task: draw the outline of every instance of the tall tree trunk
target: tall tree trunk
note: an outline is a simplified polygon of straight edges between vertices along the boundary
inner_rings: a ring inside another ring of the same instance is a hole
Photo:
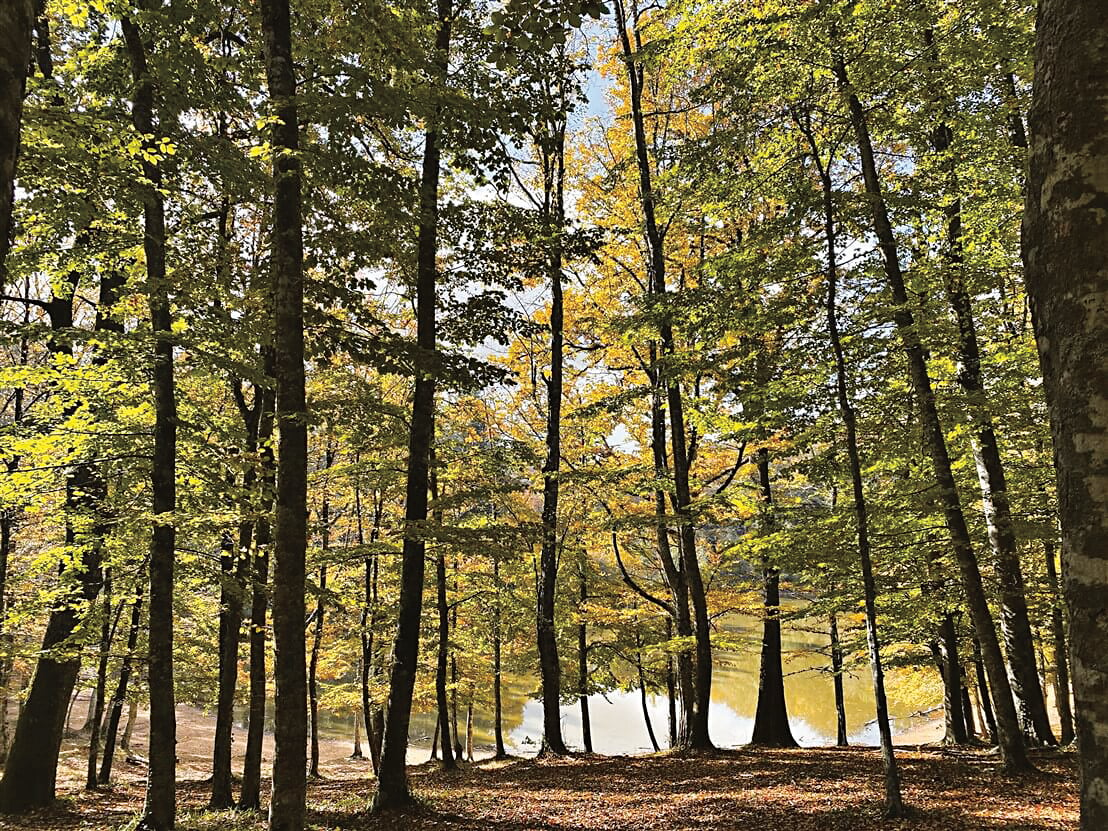
[[[262,752],[265,729],[266,689],[266,661],[269,561],[271,538],[270,516],[275,488],[275,461],[273,451],[273,436],[275,400],[274,389],[270,384],[275,372],[273,349],[267,346],[262,348],[266,383],[259,388],[258,443],[260,454],[260,491],[254,524],[254,542],[251,554],[251,604],[249,637],[248,722],[241,791],[238,806],[240,810],[260,810],[260,799]]]
[[[21,121],[26,78],[31,59],[31,36],[35,13],[34,0],[14,0],[0,4],[0,294],[7,285],[6,259],[12,237],[12,212],[15,193],[16,162],[20,143]]]
[[[361,618],[362,629],[361,640],[362,653],[361,672],[361,689],[362,709],[372,768],[376,776],[379,768],[381,748],[381,734],[377,724],[377,716],[381,711],[370,698],[370,680],[377,677],[380,671],[375,640],[377,621],[379,561],[378,554],[375,549],[365,558],[364,591],[364,603]],[[384,496],[374,492],[373,522],[369,539],[371,546],[377,542],[383,513]],[[355,504],[358,546],[365,546],[363,513],[360,488],[355,486]]]
[[[980,646],[975,636],[973,642],[973,660],[975,671],[976,685],[979,691],[982,710],[985,723],[991,742],[996,742],[997,728],[992,708],[990,695],[985,668],[981,657]]]
[[[424,577],[425,544],[418,526],[427,520],[429,454],[433,437],[436,351],[436,300],[438,208],[438,191],[441,155],[436,112],[426,132],[420,187],[416,293],[417,345],[416,377],[410,433],[405,510],[406,531],[403,543],[397,632],[394,645],[381,760],[373,806],[377,810],[406,807],[411,800],[405,766],[412,701],[417,666]],[[437,86],[446,82],[453,11],[453,0],[437,0],[438,24],[434,56]]]
[[[502,591],[500,575],[499,553],[494,552],[493,557],[494,598],[493,613],[493,682],[495,758],[499,760],[507,757],[504,741],[503,724],[502,680],[502,614],[501,601]]]
[[[213,744],[213,763],[212,786],[209,807],[218,810],[233,806],[231,759],[234,698],[237,684],[238,650],[239,632],[241,628],[242,586],[238,581],[239,575],[238,562],[243,555],[230,531],[225,529],[221,546],[220,567],[220,605],[218,647],[219,658],[215,732]],[[234,486],[234,474],[228,477],[228,486]]]
[[[1059,715],[1061,731],[1061,743],[1066,746],[1074,740],[1074,729],[1073,716],[1070,703],[1070,687],[1068,658],[1065,633],[1063,604],[1059,589],[1054,542],[1044,541],[1044,554],[1051,601],[1051,633],[1055,666],[1055,688],[1056,708]]]
[[[1108,829],[1108,615],[1104,612],[1108,590],[1108,486],[1105,479],[1108,456],[1108,411],[1104,392],[1108,387],[1108,247],[1104,246],[1105,212],[1108,196],[1108,19],[1099,0],[1043,0],[1039,7],[1035,61],[1036,72],[1031,120],[1031,162],[1024,230],[1024,260],[1053,436],[1062,537],[1062,571],[1068,609],[1077,738],[1081,772],[1081,830]]]
[[[123,705],[126,700],[141,626],[141,614],[143,593],[144,573],[141,569],[136,579],[135,598],[132,604],[126,651],[122,660],[116,687],[111,702],[105,734],[103,756],[97,778],[97,785],[104,786],[109,784],[115,755],[116,739],[122,715]],[[124,740],[124,748],[128,744]]]
[[[166,272],[166,227],[161,172],[157,165],[144,159],[143,172],[147,182],[143,200],[144,222],[144,249],[149,290],[149,303],[154,344],[153,387],[155,422],[151,477],[154,523],[150,547],[150,594],[148,680],[150,697],[150,732],[149,769],[146,802],[139,828],[149,831],[171,831],[175,821],[176,728],[173,665],[173,583],[175,544],[175,529],[172,518],[176,505],[176,414],[170,298]],[[126,17],[120,20],[129,54],[135,86],[131,119],[140,134],[153,137],[158,134],[154,118],[154,84],[147,62],[147,50],[138,26]]]
[[[675,493],[675,512],[678,518],[681,568],[693,610],[696,658],[690,725],[683,741],[686,748],[705,750],[712,748],[708,725],[712,671],[711,626],[696,547],[696,532],[691,510],[688,457],[680,380],[660,371],[659,384],[665,388],[669,417]],[[632,34],[623,0],[615,0],[616,24],[629,86],[636,164],[639,181],[639,199],[643,216],[648,255],[650,293],[661,299],[663,308],[667,291],[666,278],[665,233],[656,218],[656,205],[642,103],[643,70],[630,41],[633,33],[638,39],[637,20],[629,22],[635,27]],[[675,345],[671,321],[666,313],[659,322],[662,359],[674,354]]]
[[[275,744],[269,824],[270,831],[303,831],[306,783],[305,560],[307,540],[307,425],[304,359],[304,278],[299,133],[289,0],[261,0],[261,18],[265,47],[265,61],[270,103],[279,119],[272,128],[274,196],[271,262],[276,390],[275,423],[279,437],[274,537],[273,624],[275,651]]]
[[[831,664],[832,669],[836,716],[836,745],[842,747],[848,746],[847,726],[843,682],[843,654],[838,632],[837,615],[832,612],[829,621]]]
[[[973,545],[962,508],[932,387],[924,351],[909,302],[899,259],[899,252],[881,187],[865,110],[850,84],[845,63],[837,50],[833,56],[833,72],[848,103],[850,119],[860,156],[866,192],[887,281],[894,306],[892,315],[909,364],[911,382],[922,425],[924,443],[930,456],[939,499],[960,571],[973,626],[981,643],[984,660],[994,698],[1001,752],[1005,767],[1012,772],[1030,768],[996,630],[985,594]]]
[[[826,251],[827,301],[827,315],[829,338],[834,358],[837,397],[844,428],[851,479],[859,561],[861,568],[868,652],[874,691],[876,718],[884,768],[885,814],[889,817],[901,817],[905,812],[901,794],[899,773],[893,747],[877,623],[876,593],[869,534],[869,517],[857,431],[857,415],[851,398],[846,359],[839,332],[837,306],[838,256],[834,186],[828,167],[823,161],[813,135],[809,132],[808,136],[822,184]]]
[[[97,671],[96,687],[94,691],[93,701],[90,705],[90,735],[86,774],[85,790],[95,790],[98,784],[97,775],[97,766],[107,681],[108,662],[113,631],[111,620],[111,610],[112,598],[110,569],[105,568],[103,578],[100,649]]]
[[[674,657],[668,654],[666,668],[667,714],[669,748],[675,748],[678,743],[678,726],[676,692],[676,678],[674,670]],[[672,618],[666,618],[666,633],[667,641],[671,640],[673,636]]]
[[[759,676],[758,696],[751,744],[772,747],[797,747],[790,728],[784,691],[782,663],[779,582],[779,569],[763,561],[764,615]],[[758,467],[764,514],[768,531],[774,527],[772,494],[769,470],[769,455],[766,447],[758,450]]]
[[[578,693],[581,717],[583,749],[588,753],[593,753],[591,722],[589,707],[589,676],[587,626],[585,611],[588,599],[587,576],[587,558],[582,558],[579,570],[579,590],[578,655]]]
[[[563,390],[563,274],[562,235],[564,228],[564,121],[554,116],[553,135],[547,136],[553,147],[543,157],[545,235],[549,246],[547,266],[551,295],[550,320],[550,374],[547,384],[546,456],[542,470],[543,476],[542,534],[537,616],[537,633],[543,713],[543,737],[542,752],[563,755],[568,752],[562,735],[560,714],[561,668],[558,653],[555,620],[557,575],[559,562],[558,524],[559,474],[561,458],[561,417]]]

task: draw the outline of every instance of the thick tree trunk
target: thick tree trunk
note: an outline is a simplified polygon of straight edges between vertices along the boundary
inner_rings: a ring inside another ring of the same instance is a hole
[[[386,713],[381,760],[373,806],[375,810],[407,807],[411,801],[405,765],[412,703],[418,655],[424,574],[425,544],[419,526],[427,520],[429,454],[433,437],[436,354],[436,301],[438,209],[438,189],[440,170],[439,130],[434,118],[426,133],[420,186],[416,292],[417,342],[418,349],[412,419],[410,431],[405,510],[406,531],[403,545],[397,632],[394,644],[388,705]],[[453,11],[453,0],[437,0],[438,22],[434,58],[437,84],[446,82]]]
[[[1055,690],[1056,708],[1059,715],[1061,731],[1061,743],[1068,746],[1075,737],[1072,711],[1070,701],[1069,665],[1065,633],[1063,604],[1059,588],[1054,543],[1047,540],[1044,544],[1044,555],[1051,599],[1051,632],[1055,669]]]
[[[1068,611],[1077,739],[1081,771],[1081,830],[1108,829],[1108,612],[1108,405],[1108,249],[1105,245],[1105,210],[1108,203],[1108,21],[1101,0],[1043,0],[1039,7],[1034,98],[1030,122],[1031,162],[1024,230],[1024,261],[1053,434],[1062,540],[1062,567]]]
[[[150,594],[148,680],[150,699],[149,775],[143,816],[138,827],[147,831],[169,831],[174,827],[176,808],[175,790],[176,734],[173,657],[173,583],[175,548],[175,529],[171,518],[176,506],[176,415],[170,299],[166,270],[166,229],[164,201],[161,192],[161,172],[156,164],[143,160],[143,172],[148,184],[144,196],[144,249],[149,286],[149,303],[154,344],[153,387],[155,423],[151,477],[154,523],[150,547]],[[143,135],[157,136],[154,114],[154,83],[148,67],[146,47],[137,25],[127,18],[121,20],[135,85],[132,113],[133,126]]]
[[[11,0],[0,5],[0,294],[7,284],[6,259],[12,237],[12,213],[15,191],[16,162],[20,143],[21,121],[26,78],[31,58],[31,35],[35,13],[33,0]]]
[[[779,582],[779,569],[763,562],[764,614],[759,676],[758,696],[751,741],[753,745],[773,747],[797,747],[790,728],[784,691],[782,663]],[[765,523],[768,531],[774,528],[772,494],[769,469],[769,455],[766,447],[758,450],[758,468]]]
[[[305,562],[307,539],[307,425],[304,359],[304,279],[299,131],[289,0],[261,0],[261,18],[265,47],[265,63],[270,102],[279,120],[272,128],[274,194],[271,268],[274,326],[275,379],[276,383],[275,424],[278,434],[276,505],[273,534],[274,568],[272,611],[275,651],[275,748],[269,821],[269,831],[302,831],[304,826],[306,777]]]
[[[144,575],[141,571],[136,580],[135,597],[132,607],[126,649],[120,668],[116,688],[111,700],[111,705],[105,730],[103,756],[97,778],[97,785],[104,786],[109,784],[115,755],[116,739],[122,715],[123,705],[126,700],[141,626],[141,615],[143,592]],[[126,739],[122,746],[127,747]]]
[[[1007,770],[1018,771],[1030,768],[993,619],[985,593],[974,549],[961,504],[927,366],[927,361],[907,295],[896,241],[881,187],[865,110],[850,84],[842,56],[834,54],[833,69],[840,88],[848,103],[850,119],[859,151],[866,192],[886,277],[894,306],[892,315],[909,364],[910,378],[922,425],[924,444],[931,458],[938,498],[942,506],[954,553],[961,572],[963,587],[974,628],[980,641],[994,699],[1002,759]]]
[[[957,630],[954,615],[947,613],[942,616],[938,637],[933,646],[937,669],[943,682],[944,698],[944,744],[967,744],[969,737],[965,731],[965,717],[963,712],[958,669],[960,659],[959,654]]]

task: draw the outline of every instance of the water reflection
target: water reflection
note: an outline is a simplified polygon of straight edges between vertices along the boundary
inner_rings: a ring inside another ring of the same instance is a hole
[[[803,746],[833,745],[837,733],[833,685],[827,654],[827,640],[809,621],[804,628],[786,626],[783,631],[785,690],[793,736]],[[726,622],[730,643],[739,643],[738,650],[716,652],[709,723],[712,740],[720,747],[740,746],[750,741],[756,704],[761,630],[757,620],[735,616]],[[590,696],[591,725],[594,751],[603,754],[631,754],[651,751],[638,690],[616,690]],[[930,719],[917,715],[942,701],[933,671],[901,669],[888,673],[889,703],[895,737],[926,736]],[[538,752],[542,729],[541,705],[535,698],[537,679],[531,676],[505,676],[503,687],[503,728],[509,752],[526,756]],[[876,745],[878,739],[868,664],[844,675],[844,693],[849,740],[853,744]],[[433,711],[413,712],[410,734],[413,746],[412,762],[426,761],[435,724]],[[491,707],[473,711],[474,744],[485,756],[494,743]],[[668,744],[667,700],[662,696],[648,696],[648,707],[655,735],[663,748]],[[570,746],[582,747],[580,709],[575,703],[562,706],[563,735]],[[321,713],[321,736],[348,740],[352,733],[351,717]],[[466,712],[459,702],[459,727],[464,736]]]

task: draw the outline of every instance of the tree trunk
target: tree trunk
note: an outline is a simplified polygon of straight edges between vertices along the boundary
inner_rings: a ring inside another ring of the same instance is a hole
[[[379,672],[379,663],[375,641],[377,620],[379,556],[375,550],[365,558],[364,591],[364,604],[361,618],[362,628],[361,644],[362,648],[361,687],[362,709],[373,772],[376,777],[379,768],[381,748],[381,734],[376,725],[376,716],[380,711],[371,700],[369,687],[371,678],[375,678]],[[376,544],[383,513],[384,498],[375,492],[373,522],[370,533],[370,544]],[[358,546],[365,546],[361,490],[355,486],[355,503]]]
[[[864,182],[886,277],[894,306],[892,316],[909,364],[910,378],[922,425],[924,444],[930,456],[938,495],[960,571],[973,626],[980,641],[994,699],[1002,759],[1009,772],[1030,769],[995,627],[984,590],[975,552],[963,512],[931,383],[924,351],[906,290],[896,241],[881,188],[865,110],[850,84],[845,63],[837,51],[833,56],[833,71],[849,107],[849,115],[860,155]]]
[[[944,695],[944,744],[967,744],[969,737],[965,731],[965,717],[963,712],[958,667],[960,663],[957,632],[954,615],[947,613],[943,615],[938,638],[934,645],[936,664],[943,683]]]
[[[790,728],[784,691],[782,664],[779,585],[779,570],[763,561],[764,616],[760,663],[758,695],[751,744],[770,747],[797,747]],[[769,455],[766,447],[758,450],[758,467],[764,514],[767,530],[774,528],[772,493],[769,470]]]
[[[269,824],[270,831],[302,831],[305,819],[306,717],[305,626],[305,558],[307,539],[307,429],[304,358],[304,285],[299,128],[288,0],[261,0],[261,13],[269,99],[279,119],[272,127],[274,196],[271,262],[276,390],[275,423],[279,438],[274,538],[273,623],[275,650],[275,744]]]
[[[377,788],[372,802],[375,810],[407,807],[411,801],[405,764],[413,693],[418,656],[424,573],[425,542],[416,528],[427,520],[429,453],[433,437],[436,353],[436,273],[440,156],[437,112],[426,132],[420,187],[416,293],[417,345],[416,377],[410,433],[405,510],[407,529],[403,543],[399,611],[390,678],[390,686]],[[446,83],[453,9],[453,0],[437,0],[438,24],[434,56],[437,83]]]
[[[899,772],[893,748],[877,623],[876,600],[877,592],[874,578],[869,533],[869,516],[864,487],[861,458],[857,436],[857,416],[851,397],[847,366],[838,326],[837,301],[838,254],[833,180],[821,157],[813,135],[809,132],[808,136],[822,184],[827,261],[826,270],[828,287],[827,300],[828,329],[835,365],[837,399],[844,426],[851,479],[857,541],[863,588],[868,652],[874,691],[876,718],[884,767],[885,813],[890,818],[903,816],[905,812],[901,794]]]
[[[466,728],[466,741],[465,746],[466,760],[471,763],[474,761],[473,752],[473,699],[471,690],[467,705]]]
[[[495,758],[499,760],[507,757],[504,741],[503,725],[502,678],[501,584],[498,553],[493,553],[494,596],[493,615],[493,679]]]
[[[324,624],[324,603],[323,594],[326,590],[327,580],[327,567],[325,563],[319,570],[319,590],[314,617],[313,639],[309,662],[308,679],[310,726],[310,755],[308,776],[316,780],[320,777],[319,768],[320,753],[319,742],[318,681],[318,664]],[[323,535],[327,535],[325,518]]]
[[[443,547],[439,545],[436,552],[436,575],[438,626],[437,660],[435,681],[437,713],[440,734],[443,738],[442,743],[442,759],[444,768],[449,769],[457,768],[452,748],[447,687],[450,621],[447,593],[445,555]]]
[[[275,399],[274,390],[269,384],[275,373],[273,350],[267,347],[262,349],[266,383],[259,389],[258,444],[260,452],[260,504],[254,524],[254,544],[251,559],[251,605],[249,639],[249,680],[248,724],[241,791],[238,806],[240,810],[260,810],[261,769],[266,707],[266,659],[269,562],[271,539],[270,515],[275,487],[275,461],[273,451],[273,436]]]
[[[1108,19],[1099,0],[1042,0],[1038,13],[1035,86],[1030,126],[1031,160],[1024,230],[1024,261],[1052,429],[1062,536],[1062,571],[1069,614],[1069,639],[1081,780],[1081,830],[1108,829],[1108,615],[1104,612],[1108,590],[1108,489],[1105,470],[1108,457],[1108,406],[1104,403],[1108,382],[1108,249],[1104,244],[1104,214],[1108,196]]]
[[[674,748],[678,743],[678,726],[676,694],[676,679],[674,671],[674,657],[668,654],[666,668],[667,712],[669,747]],[[666,633],[667,641],[673,638],[672,618],[666,618]]]
[[[830,630],[830,646],[836,714],[836,745],[840,747],[848,747],[847,727],[843,683],[843,655],[838,632],[837,615],[832,613],[829,620]]]
[[[97,678],[93,701],[90,705],[90,735],[86,774],[85,790],[95,790],[98,784],[97,775],[97,765],[101,734],[101,726],[104,710],[104,702],[106,691],[108,664],[113,628],[111,624],[111,608],[112,598],[110,569],[104,568],[100,650],[97,671]]]
[[[555,625],[556,591],[559,560],[558,529],[558,513],[562,399],[563,395],[563,338],[562,235],[564,228],[564,121],[556,120],[558,124],[551,138],[554,150],[544,152],[543,166],[544,182],[544,231],[549,243],[547,268],[551,294],[550,321],[550,376],[547,382],[546,458],[542,469],[543,477],[542,536],[537,615],[537,634],[543,715],[542,752],[563,755],[568,752],[562,735],[560,715],[561,673]]]
[[[140,571],[136,579],[135,598],[132,605],[126,652],[121,663],[117,684],[113,695],[105,733],[103,756],[97,779],[97,785],[104,786],[109,785],[114,759],[117,734],[122,715],[123,706],[127,696],[138,639],[141,628],[141,612],[145,575]],[[123,748],[127,747],[129,743],[129,733],[124,737]]]
[[[711,627],[696,548],[696,534],[691,509],[691,496],[689,482],[689,459],[686,447],[686,430],[680,381],[659,372],[658,383],[666,389],[666,401],[669,411],[675,497],[675,512],[678,517],[681,568],[693,610],[696,660],[688,732],[683,741],[685,748],[704,750],[712,749],[708,725],[712,671]],[[615,2],[616,23],[629,87],[636,164],[639,181],[639,200],[643,215],[648,257],[650,292],[664,301],[667,292],[666,277],[665,232],[657,221],[651,169],[642,102],[642,67],[637,63],[623,0]],[[672,355],[676,348],[669,316],[663,316],[659,328],[662,357]]]
[[[653,749],[656,753],[661,750],[654,731],[649,711],[647,691],[645,684],[645,676],[641,658],[641,639],[636,635],[636,647],[635,660],[640,692],[641,705],[648,736]]]
[[[1070,689],[1068,657],[1063,616],[1064,612],[1059,588],[1054,546],[1053,541],[1044,541],[1044,555],[1051,600],[1051,632],[1055,665],[1055,688],[1056,708],[1059,715],[1061,730],[1061,743],[1066,746],[1074,740],[1073,716],[1070,703]]]
[[[1039,742],[1054,744],[1042,690],[1035,668],[1034,645],[1027,608],[1024,583],[1008,497],[1005,474],[998,441],[989,409],[971,297],[965,283],[961,200],[958,195],[957,160],[951,152],[955,132],[945,123],[940,122],[932,132],[931,141],[934,151],[943,158],[952,199],[943,209],[947,224],[944,256],[946,263],[946,292],[958,329],[958,381],[965,393],[973,432],[972,443],[989,541],[994,554],[1001,592],[1000,624],[1005,644],[1013,693]],[[932,30],[927,30],[924,37],[934,64],[940,64]]]
[[[26,77],[31,58],[31,34],[35,13],[33,0],[14,0],[0,4],[0,294],[7,285],[6,259],[13,234],[12,213],[15,191],[16,164],[20,141],[21,120]]]
[[[578,654],[578,693],[581,717],[583,749],[588,753],[593,753],[591,722],[589,707],[589,677],[587,627],[585,609],[588,598],[586,566],[587,562],[583,557],[579,571],[579,591]]]
[[[364,758],[361,740],[361,730],[362,716],[360,710],[355,713],[354,722],[354,733],[352,753],[349,758],[360,760]]]
[[[241,584],[239,562],[245,555],[241,546],[237,547],[229,531],[225,531],[220,560],[220,616],[218,646],[219,655],[216,724],[213,745],[213,765],[212,786],[209,807],[214,810],[233,807],[231,759],[234,698],[237,686],[238,646],[242,614],[243,588]],[[228,484],[233,485],[233,477]]]

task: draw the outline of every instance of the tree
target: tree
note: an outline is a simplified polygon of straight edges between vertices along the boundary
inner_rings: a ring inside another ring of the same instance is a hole
[[[1108,63],[1104,61],[1108,23],[1098,3],[1087,0],[1046,0],[1040,5],[1035,53],[1036,78],[1030,122],[1031,163],[1024,228],[1024,259],[1053,434],[1063,558],[1076,705],[1076,728],[1081,770],[1081,827],[1090,831],[1108,824],[1108,702],[1106,654],[1103,648],[1108,632],[1102,601],[1108,589],[1108,493],[1104,486],[1104,461],[1108,452],[1108,415],[1103,402],[1108,379],[1108,253],[1104,246],[1104,208],[1108,195]]]

